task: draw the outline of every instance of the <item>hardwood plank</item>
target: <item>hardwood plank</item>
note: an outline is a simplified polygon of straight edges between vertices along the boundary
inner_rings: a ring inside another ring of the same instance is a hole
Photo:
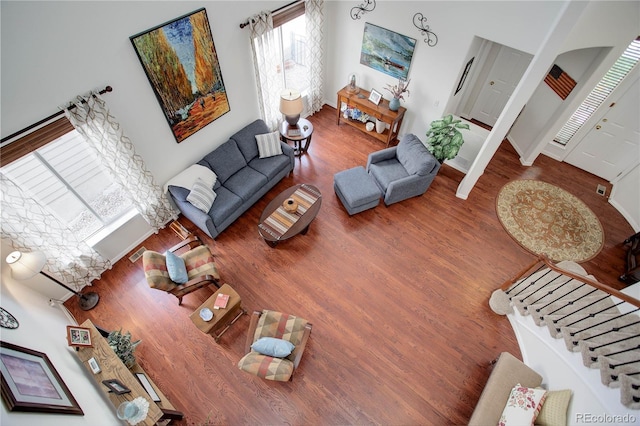
[[[126,257],[93,284],[102,300],[92,311],[80,311],[73,298],[65,304],[81,322],[88,318],[105,329],[122,329],[143,340],[137,351],[139,362],[177,409],[185,413],[185,419],[174,424],[438,424],[466,424],[489,375],[488,364],[503,350],[521,356],[508,320],[493,313],[488,306],[489,294],[531,261],[532,257],[505,233],[495,213],[495,198],[502,185],[513,179],[537,179],[556,184],[582,199],[601,218],[606,240],[602,253],[582,265],[599,280],[616,288],[625,287],[616,280],[624,268],[622,241],[634,232],[618,212],[594,191],[598,183],[609,186],[601,179],[563,163],[541,156],[532,167],[523,167],[509,142],[504,142],[466,202],[454,196],[463,174],[444,165],[426,194],[388,207],[382,205],[349,218],[333,191],[333,175],[340,170],[366,164],[367,154],[385,147],[382,143],[347,125],[335,125],[336,110],[327,106],[310,118],[315,130],[308,154],[296,159],[296,169],[213,241],[184,219],[180,221],[212,247],[222,278],[240,294],[247,312],[267,308],[299,315],[314,325],[300,368],[290,383],[274,383],[257,379],[237,369],[237,361],[242,357],[249,317],[244,315],[216,344],[213,338],[198,331],[188,316],[214,292],[209,287],[185,296],[181,307],[174,296],[147,287],[140,261],[133,265]],[[288,186],[308,182],[323,191],[322,209],[307,232],[270,249],[258,235],[257,224],[265,205]],[[168,227],[142,243],[148,249],[163,251],[180,240]]]

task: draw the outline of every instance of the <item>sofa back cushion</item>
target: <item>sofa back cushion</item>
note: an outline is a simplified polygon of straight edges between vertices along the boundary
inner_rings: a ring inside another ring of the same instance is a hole
[[[203,160],[207,162],[212,170],[216,173],[218,180],[224,183],[228,178],[247,165],[246,161],[242,153],[233,139],[230,139],[203,158]]]
[[[259,154],[255,136],[262,134],[269,133],[270,130],[264,121],[260,119],[258,119],[243,128],[229,138],[236,142],[246,161],[248,163]]]
[[[401,140],[397,146],[396,154],[398,161],[402,164],[409,174],[424,176],[431,174],[433,170],[437,165],[437,161],[434,156],[430,153],[424,144],[413,134],[406,134]]]

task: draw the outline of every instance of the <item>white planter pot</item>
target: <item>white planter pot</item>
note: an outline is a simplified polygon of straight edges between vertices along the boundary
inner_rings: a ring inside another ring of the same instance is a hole
[[[386,128],[386,123],[377,119],[376,120],[376,125],[375,123],[376,132],[380,134],[382,134]]]

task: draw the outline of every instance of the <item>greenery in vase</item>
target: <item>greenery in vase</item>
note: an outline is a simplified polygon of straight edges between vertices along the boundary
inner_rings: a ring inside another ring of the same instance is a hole
[[[455,158],[464,142],[463,136],[459,129],[469,129],[469,125],[458,119],[454,120],[453,115],[450,114],[439,120],[435,120],[430,123],[430,129],[426,132],[427,140],[427,148],[441,164],[444,160]]]
[[[107,338],[107,341],[109,345],[123,362],[128,369],[135,365],[136,361],[134,354],[135,348],[142,340],[138,340],[134,342],[131,341],[131,333],[127,332],[123,334],[121,330],[110,332]]]

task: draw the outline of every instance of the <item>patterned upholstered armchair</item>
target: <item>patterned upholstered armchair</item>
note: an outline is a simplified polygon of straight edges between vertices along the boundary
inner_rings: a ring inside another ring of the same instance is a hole
[[[269,310],[263,310],[262,312],[254,311],[251,318],[246,343],[246,355],[238,362],[238,367],[242,370],[267,380],[282,381],[291,380],[293,374],[299,364],[312,328],[312,325],[302,318]],[[265,355],[253,349],[252,345],[263,337],[277,338],[289,342],[294,346],[293,351],[288,356],[280,358],[275,356]]]
[[[184,262],[188,279],[186,283],[180,284],[173,281],[169,275],[165,255],[151,250],[146,250],[143,254],[143,265],[145,276],[150,287],[167,292],[177,297],[180,306],[183,296],[208,285],[212,284],[219,288],[219,282],[220,276],[217,270],[212,253],[206,245],[196,236],[191,236],[167,251],[176,252],[188,247],[188,251],[178,255]]]

